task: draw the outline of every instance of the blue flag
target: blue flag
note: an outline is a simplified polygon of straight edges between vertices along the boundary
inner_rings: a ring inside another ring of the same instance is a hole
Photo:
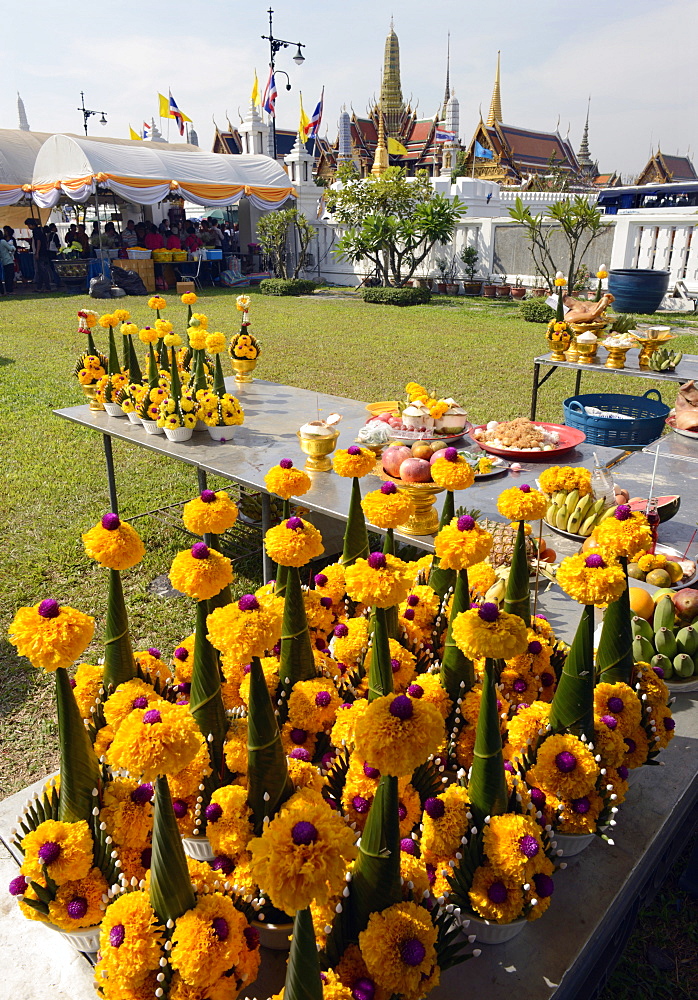
[[[492,151],[484,147],[476,140],[474,144],[474,153],[475,157],[486,159],[493,159],[493,155]]]

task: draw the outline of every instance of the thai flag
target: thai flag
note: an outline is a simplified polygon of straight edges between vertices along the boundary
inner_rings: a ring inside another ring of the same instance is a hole
[[[275,81],[275,77],[273,71],[270,69],[269,77],[265,88],[263,100],[263,110],[272,116],[275,116],[275,104],[278,94]]]
[[[449,131],[444,130],[437,127],[435,131],[435,142],[440,143],[453,142],[456,138],[456,133]]]
[[[142,138],[147,139],[152,126],[148,123],[144,121],[142,128]]]
[[[184,118],[175,101],[170,91],[169,93],[169,104],[170,116],[176,120],[179,130],[180,136],[184,136]]]
[[[315,138],[318,134],[322,118],[324,102],[324,87],[319,101],[309,121],[305,131],[306,140],[310,138]]]

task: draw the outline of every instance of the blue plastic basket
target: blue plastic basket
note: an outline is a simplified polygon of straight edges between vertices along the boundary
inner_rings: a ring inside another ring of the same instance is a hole
[[[610,447],[635,447],[647,445],[661,436],[666,418],[670,412],[656,389],[651,389],[641,397],[621,394],[583,394],[566,399],[563,404],[565,425],[584,431],[587,443]],[[592,416],[586,413],[585,406],[592,406],[605,411],[629,415],[634,420],[624,420],[611,417]]]

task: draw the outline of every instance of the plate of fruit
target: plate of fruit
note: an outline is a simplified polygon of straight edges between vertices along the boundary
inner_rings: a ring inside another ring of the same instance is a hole
[[[414,442],[411,446],[396,444],[390,446],[384,450],[381,456],[383,471],[393,478],[410,484],[433,484],[431,473],[431,465],[440,457],[443,450],[447,445],[443,442],[437,442],[433,444],[423,440]]]
[[[530,460],[553,460],[558,456],[574,448],[585,440],[585,434],[581,431],[567,426],[533,422],[525,418],[518,418],[511,421],[491,421],[486,425],[476,426],[470,431],[470,435],[482,449],[504,458]]]
[[[649,663],[653,668],[661,670],[665,681],[671,690],[698,691],[698,589],[684,588],[677,592],[659,590],[652,594],[638,588],[630,588],[631,609],[636,612],[632,620],[633,642],[633,653],[636,661]]]
[[[628,576],[632,579],[637,579],[662,589],[690,587],[698,578],[696,562],[690,559],[685,559],[683,555],[678,549],[659,543],[655,547],[655,553],[643,552],[639,553],[633,562],[628,564]]]
[[[615,505],[607,506],[604,498],[596,499],[592,493],[580,497],[579,489],[569,491],[559,491],[553,495],[544,517],[545,524],[558,534],[572,540],[583,540],[589,537],[597,525],[613,513]]]
[[[486,479],[500,474],[509,470],[510,464],[504,459],[498,456],[489,455],[482,451],[474,451],[460,450],[459,453],[468,463],[473,468],[476,480],[481,479]]]
[[[393,440],[397,442],[404,441],[410,443],[417,441],[441,441],[447,443],[458,441],[472,426],[463,407],[452,398],[438,398],[416,382],[409,382],[405,387],[405,398],[401,400],[389,400],[369,404],[365,407],[371,415],[366,425],[367,427],[380,422],[386,423],[391,429]]]

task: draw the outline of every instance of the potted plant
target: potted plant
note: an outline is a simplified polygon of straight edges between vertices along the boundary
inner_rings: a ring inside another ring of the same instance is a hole
[[[435,262],[439,275],[439,276],[436,282],[436,288],[438,293],[442,294],[446,294],[446,288],[447,274],[449,267],[449,262],[447,257],[437,257]]]
[[[483,283],[474,279],[479,257],[476,247],[468,245],[460,256],[460,259],[464,265],[467,277],[467,280],[463,282],[463,289],[464,295],[479,295]]]
[[[544,286],[542,281],[540,277],[536,277],[534,286],[531,290],[531,295],[534,297],[545,298],[550,294],[549,289]]]
[[[496,286],[496,297],[506,298],[510,297],[511,291],[511,285],[507,281],[507,276],[503,274],[502,279],[502,283]]]
[[[523,285],[520,277],[516,278],[515,286],[511,289],[511,293],[512,297],[519,300],[524,298],[526,294],[526,289]]]

